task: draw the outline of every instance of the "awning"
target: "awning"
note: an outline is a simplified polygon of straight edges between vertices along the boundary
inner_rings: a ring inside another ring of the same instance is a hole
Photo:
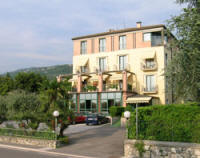
[[[88,58],[82,58],[78,60],[78,65],[81,66],[85,66],[87,64],[88,60]]]
[[[90,80],[91,81],[98,81],[99,80],[99,76],[97,75],[95,75],[91,77]]]
[[[149,101],[153,98],[148,96],[144,97],[133,97],[135,96],[127,98],[126,103],[149,103]]]
[[[70,82],[74,82],[78,81],[78,77],[77,76],[73,76],[73,78],[68,80]]]
[[[110,80],[122,80],[123,78],[122,79],[122,74],[112,74],[114,75],[110,76]]]
[[[90,79],[90,81],[99,81],[99,76],[97,75],[93,75]],[[103,76],[103,80],[106,80],[108,77],[109,76],[104,74]]]
[[[104,73],[103,78],[104,82],[109,76],[110,75],[105,75]]]
[[[123,80],[123,74],[112,74],[114,75],[110,76],[110,80]],[[129,73],[127,73],[127,78],[131,76],[131,74]]]
[[[151,51],[149,52],[145,52],[144,55],[144,59],[151,59],[155,58],[156,52],[155,51]]]
[[[78,82],[78,76],[74,76],[73,78],[68,80],[70,82]],[[82,81],[86,80],[87,78],[88,80],[88,76],[82,76]]]

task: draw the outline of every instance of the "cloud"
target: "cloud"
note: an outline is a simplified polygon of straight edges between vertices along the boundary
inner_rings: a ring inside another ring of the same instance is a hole
[[[164,23],[166,19],[170,19],[170,15],[174,15],[180,13],[181,6],[174,3],[174,0],[146,0],[144,1],[136,0],[76,0],[72,1],[62,0],[9,0],[1,2],[0,9],[0,73],[18,68],[29,67],[41,65],[42,66],[59,64],[72,63],[73,44],[71,40],[72,37],[106,31],[111,28],[118,29],[126,27],[134,27],[136,21],[141,20],[143,21],[143,25],[157,24]]]

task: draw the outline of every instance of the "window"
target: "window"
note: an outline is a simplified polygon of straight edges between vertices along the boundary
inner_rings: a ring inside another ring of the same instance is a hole
[[[143,33],[143,40],[144,42],[151,41],[151,33]]]
[[[155,67],[155,63],[154,59],[146,59],[146,68],[154,68]]]
[[[103,38],[99,40],[99,52],[105,52],[106,50],[106,40],[107,39]]]
[[[120,36],[119,39],[119,49],[121,50],[126,49],[126,36],[124,35],[125,36]]]
[[[83,66],[79,67],[81,68],[81,73],[86,73],[87,71],[87,66]]]
[[[146,75],[146,91],[155,91],[155,76],[153,75]]]
[[[124,70],[126,68],[127,62],[127,56],[119,56],[119,70]]]
[[[110,105],[111,106],[122,106],[122,93],[101,93],[101,112],[109,112]]]
[[[111,51],[114,51],[114,36],[111,36]]]
[[[101,71],[105,71],[106,69],[106,58],[99,58],[99,70]]]
[[[86,54],[87,52],[87,41],[81,41],[81,54]]]
[[[168,55],[169,54],[165,53],[165,63],[166,67],[168,63]]]
[[[162,43],[161,32],[160,31],[158,32],[152,32],[151,35],[151,45],[154,46],[160,46]]]

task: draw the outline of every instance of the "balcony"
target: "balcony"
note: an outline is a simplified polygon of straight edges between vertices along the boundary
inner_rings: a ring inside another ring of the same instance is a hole
[[[130,64],[126,63],[128,64],[125,64],[124,68],[123,66],[116,65],[113,65],[112,71],[121,71],[125,70],[130,71]]]
[[[86,85],[82,87],[82,92],[97,92],[98,90],[97,86],[87,85]]]
[[[122,89],[119,84],[107,84],[103,86],[103,91],[121,91]]]
[[[153,86],[155,87],[147,87],[149,88],[145,87],[142,87],[142,89],[143,93],[147,94],[147,93],[151,94],[158,93],[158,86]]]
[[[156,62],[152,63],[154,64],[148,65],[144,63],[141,63],[141,70],[144,71],[153,71],[157,70],[158,67]]]

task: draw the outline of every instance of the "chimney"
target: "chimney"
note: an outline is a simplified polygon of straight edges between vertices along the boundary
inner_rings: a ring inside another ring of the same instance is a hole
[[[140,21],[136,22],[136,24],[137,28],[141,28],[141,26],[142,22]]]

